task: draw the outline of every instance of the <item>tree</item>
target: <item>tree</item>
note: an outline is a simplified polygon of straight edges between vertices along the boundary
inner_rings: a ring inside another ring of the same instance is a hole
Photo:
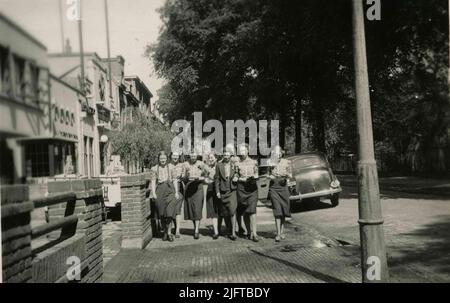
[[[280,143],[284,143],[285,134],[294,123],[295,151],[299,152],[306,141],[308,149],[325,151],[332,157],[345,153],[356,153],[356,123],[352,51],[350,1],[303,0],[299,1],[265,0],[169,0],[160,11],[164,25],[157,44],[150,46],[146,52],[153,60],[157,73],[168,81],[161,91],[159,109],[169,121],[181,118],[189,118],[193,111],[201,111],[206,119],[280,119]],[[383,2],[381,21],[366,22],[367,41],[374,135],[378,155],[387,161],[383,168],[403,170],[407,165],[408,149],[413,142],[412,137],[419,136],[423,157],[429,159],[430,168],[444,140],[440,139],[448,129],[444,108],[448,105],[448,16],[446,0],[424,1],[392,0]],[[303,140],[304,132],[308,136]]]
[[[113,132],[111,139],[112,152],[121,156],[121,159],[130,163],[136,163],[140,169],[156,164],[157,155],[159,151],[163,150],[169,153],[170,149],[170,146],[173,135],[167,127],[163,125],[160,121],[153,117],[149,119],[137,111],[134,115],[133,122],[127,124],[119,131]]]

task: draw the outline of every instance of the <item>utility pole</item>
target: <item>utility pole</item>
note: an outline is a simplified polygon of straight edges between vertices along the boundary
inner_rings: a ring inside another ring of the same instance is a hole
[[[448,91],[448,97],[446,109],[446,113],[445,117],[446,117],[445,121],[447,129],[446,130],[446,139],[444,136],[446,143],[447,141],[446,145],[445,142],[441,148],[446,148],[448,149],[450,142],[450,0],[448,2],[448,8],[449,28],[449,45],[448,43],[449,49],[448,47],[449,54],[448,52],[449,57],[448,80],[448,88],[447,93]],[[444,158],[449,156],[448,155],[444,155]]]
[[[58,2],[59,8],[60,26],[61,41],[62,45],[62,51],[64,54],[65,50],[65,46],[64,29],[63,12],[62,7],[61,0],[57,0]]]
[[[80,1],[79,6],[80,11],[79,11],[78,30],[79,38],[80,56],[81,80],[80,78],[81,84],[81,90],[84,94],[86,92],[85,88],[85,69],[84,54],[83,39],[82,18],[82,4],[81,0],[78,1]]]
[[[383,221],[380,201],[377,169],[374,152],[369,87],[367,64],[364,21],[363,0],[352,0],[352,6],[354,57],[355,79],[357,111],[357,119],[359,144],[358,179],[359,219],[358,221],[360,228],[362,281],[366,283],[371,282],[387,282],[389,278],[383,227]]]
[[[108,67],[109,87],[109,91],[111,106],[113,108],[115,108],[115,104],[113,104],[113,96],[112,91],[113,93],[112,81],[111,60],[110,46],[109,25],[108,3],[108,0],[104,0],[105,12],[106,29],[107,47]]]
[[[82,17],[82,2],[83,1],[79,0],[79,12],[78,27],[79,41],[80,63],[80,72],[81,70],[80,78],[80,82],[81,90],[85,95],[85,99],[88,107],[89,107],[89,103],[87,99],[86,92],[85,70],[84,53],[83,40]],[[92,170],[93,168],[89,165],[88,165],[84,167],[84,173],[90,178],[92,175]],[[88,143],[89,145],[88,141],[84,140],[83,140],[84,147],[86,150]],[[85,109],[88,110],[89,112],[89,109]],[[81,137],[84,138],[84,136]]]
[[[1,203],[2,199],[1,190],[0,193],[0,274],[0,283],[3,283],[3,269],[2,260],[3,256],[2,253],[3,249],[2,245],[2,228],[1,209]]]

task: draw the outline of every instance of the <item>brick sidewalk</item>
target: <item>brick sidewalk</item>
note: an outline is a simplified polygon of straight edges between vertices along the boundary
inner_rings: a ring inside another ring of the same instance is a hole
[[[264,207],[258,207],[258,233],[261,239],[258,244],[241,238],[234,242],[226,238],[222,237],[215,241],[211,237],[211,231],[207,228],[202,228],[200,240],[193,240],[192,235],[192,222],[182,222],[182,237],[174,242],[164,242],[159,239],[153,239],[145,250],[122,250],[106,264],[104,272],[103,282],[215,282],[277,282],[281,283],[298,282],[360,282],[359,251],[355,246],[341,246],[335,241],[320,234],[314,229],[304,226],[288,224],[286,231],[288,238],[280,243],[274,243],[274,225],[271,210]]]

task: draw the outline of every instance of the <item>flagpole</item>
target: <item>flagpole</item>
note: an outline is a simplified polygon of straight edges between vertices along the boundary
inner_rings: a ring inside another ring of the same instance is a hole
[[[107,47],[108,67],[109,87],[110,103],[112,108],[114,108],[112,92],[113,88],[112,87],[112,81],[111,62],[110,43],[109,23],[108,4],[108,0],[104,0],[105,13],[106,31]]]
[[[63,0],[57,0],[58,2],[59,8],[60,26],[60,30],[62,46],[62,52],[65,52],[65,44],[64,31],[63,14],[61,1]]]
[[[85,92],[85,71],[84,54],[83,39],[82,18],[82,0],[79,0],[79,11],[78,30],[79,38],[80,56],[81,80],[81,89],[84,94]]]

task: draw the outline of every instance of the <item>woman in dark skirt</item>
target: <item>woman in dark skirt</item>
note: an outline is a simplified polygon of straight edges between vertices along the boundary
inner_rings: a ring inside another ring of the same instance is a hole
[[[224,218],[227,228],[229,234],[229,238],[233,241],[237,239],[235,230],[236,226],[236,218],[237,200],[236,189],[237,175],[234,166],[231,162],[231,155],[230,151],[226,150],[224,152],[222,161],[217,164],[214,178],[215,192],[217,197],[220,201],[218,212],[220,217]]]
[[[257,233],[256,211],[258,199],[258,189],[256,181],[258,178],[258,170],[257,161],[254,160],[248,157],[248,148],[246,145],[242,145],[239,150],[240,161],[236,165],[236,169],[239,177],[237,187],[238,208],[237,210],[238,214],[243,216],[244,221],[247,231],[247,237],[257,243],[259,240]]]
[[[180,161],[180,154],[173,152],[171,155],[171,162],[169,165],[172,181],[173,179],[176,186],[175,190],[179,193],[177,201],[176,210],[176,217],[174,221],[175,225],[175,237],[180,239],[180,228],[181,220],[182,216],[181,215],[184,198],[184,196],[180,193],[184,192],[184,186],[185,170],[186,166],[184,162]]]
[[[205,178],[203,176],[204,162],[197,160],[198,158],[197,154],[191,153],[189,157],[189,161],[186,166],[186,170],[187,182],[185,190],[185,200],[186,198],[184,209],[185,219],[193,221],[194,227],[194,239],[199,239],[199,230],[200,222],[202,218],[202,213],[204,198],[203,186]]]
[[[219,212],[220,200],[217,196],[215,190],[214,182],[214,178],[216,171],[216,158],[213,153],[209,153],[205,158],[206,162],[205,169],[205,184],[207,185],[206,196],[206,206],[207,218],[212,220],[214,232],[213,239],[216,240],[219,238],[218,222]]]
[[[225,151],[229,153],[230,153],[230,158],[229,160],[233,168],[235,168],[237,163],[239,163],[240,159],[236,154],[234,144],[232,143],[228,143],[225,147]],[[236,221],[238,230],[237,231],[239,236],[246,237],[247,237],[248,234],[245,225],[242,214],[238,211],[236,214]]]
[[[286,217],[291,217],[290,206],[290,202],[289,198],[290,194],[288,188],[288,181],[292,176],[291,166],[289,160],[282,158],[283,154],[282,148],[278,146],[274,148],[271,154],[270,163],[271,170],[270,175],[269,198],[272,203],[277,232],[275,239],[276,242],[280,242],[280,240],[285,239],[284,226]]]
[[[155,201],[156,210],[158,217],[161,221],[164,233],[162,237],[163,241],[169,240],[171,243],[174,239],[170,228],[172,221],[176,215],[177,198],[179,198],[179,194],[175,190],[175,186],[172,181],[168,163],[167,162],[167,155],[163,151],[158,154],[158,164],[150,169],[151,177],[150,175],[151,182],[150,182],[152,197]]]

